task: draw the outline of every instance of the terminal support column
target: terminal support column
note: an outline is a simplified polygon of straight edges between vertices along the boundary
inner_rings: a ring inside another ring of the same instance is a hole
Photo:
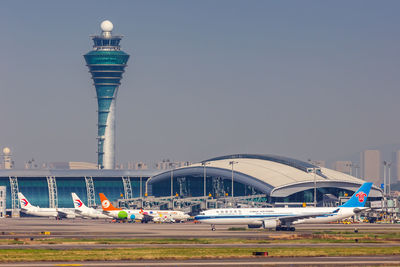
[[[132,190],[130,178],[129,176],[125,177],[123,175],[122,179],[124,188],[124,198],[127,199],[131,199],[133,197],[132,194]]]
[[[46,176],[48,185],[49,195],[49,208],[57,208],[58,206],[58,200],[57,189],[56,180],[55,176]]]
[[[95,191],[93,179],[91,176],[89,177],[84,176],[85,180],[87,192],[87,203],[88,207],[92,207],[96,206],[95,197]]]
[[[16,176],[9,176],[11,193],[11,201],[12,213],[12,217],[19,217],[19,209],[20,207],[18,195],[19,190],[18,187],[18,181]]]

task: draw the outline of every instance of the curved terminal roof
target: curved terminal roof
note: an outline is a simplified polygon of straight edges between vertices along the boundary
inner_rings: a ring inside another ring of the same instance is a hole
[[[234,179],[239,182],[250,185],[263,192],[273,197],[285,197],[298,192],[314,188],[314,178],[318,187],[335,187],[355,191],[364,181],[353,176],[326,168],[319,167],[310,163],[286,157],[270,155],[246,154],[231,155],[213,158],[178,169],[174,171],[174,175],[199,175],[203,173],[203,168],[206,167],[208,175],[215,175],[228,178],[230,179],[233,167]],[[153,176],[149,181],[149,185],[158,181],[170,178],[170,171]],[[371,192],[371,197],[378,197],[382,196],[381,190],[374,186]]]

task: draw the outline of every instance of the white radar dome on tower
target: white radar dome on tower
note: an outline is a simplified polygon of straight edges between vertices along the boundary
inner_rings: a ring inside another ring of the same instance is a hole
[[[11,151],[10,148],[6,147],[3,149],[3,154],[7,155],[10,154]]]
[[[103,32],[111,32],[113,30],[113,26],[112,22],[108,20],[104,20],[101,24],[101,28]]]

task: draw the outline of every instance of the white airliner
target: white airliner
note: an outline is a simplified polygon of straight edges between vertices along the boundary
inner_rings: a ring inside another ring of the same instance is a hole
[[[100,211],[93,208],[90,208],[85,205],[75,193],[71,193],[74,205],[75,211],[77,214],[83,217],[91,218],[96,219],[108,219],[113,218],[109,216],[104,214]]]
[[[21,192],[19,192],[18,195],[20,203],[21,210],[23,213],[35,216],[48,217],[58,217],[58,213],[56,209],[54,208],[41,208],[37,206],[33,206]]]
[[[338,207],[323,207],[301,208],[257,208],[217,209],[207,210],[200,213],[195,219],[201,222],[211,224],[211,229],[215,231],[215,224],[230,224],[249,225],[249,227],[262,227],[268,229],[274,228],[278,231],[295,231],[294,224],[317,223],[325,223],[339,220],[350,217],[360,212],[365,209],[364,207],[373,183],[364,183],[352,196],[346,203]]]
[[[146,210],[140,209],[130,210],[124,209],[126,210],[115,208],[103,193],[99,193],[100,198],[103,210],[103,214],[104,213],[118,219],[140,219],[146,221],[152,220],[156,217],[158,221],[183,221],[187,220],[190,216],[181,211],[169,210]],[[140,217],[142,218],[137,218]]]
[[[143,214],[153,217],[153,221],[164,222],[177,222],[186,221],[190,216],[182,211],[168,210],[143,210]]]
[[[56,210],[58,213],[58,217],[60,218],[64,218],[73,219],[77,217],[81,217],[82,216],[76,213],[74,208],[56,208]]]
[[[75,215],[74,209],[66,208],[41,208],[37,206],[33,206],[21,192],[19,192],[18,195],[20,203],[21,210],[23,213],[35,216],[45,217],[66,218],[76,218],[76,213]]]

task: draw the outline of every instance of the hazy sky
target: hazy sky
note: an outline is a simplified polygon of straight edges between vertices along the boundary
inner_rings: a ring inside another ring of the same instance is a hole
[[[328,159],[339,158],[372,147],[400,143],[400,89],[400,1],[204,1],[13,1],[0,1],[1,46],[0,53],[0,147],[9,146],[18,167],[32,157],[39,162],[66,161],[81,161],[96,162],[97,106],[94,87],[82,55],[93,49],[90,34],[99,34],[101,20],[108,19],[114,23],[114,34],[121,34],[125,36],[121,43],[123,50],[131,55],[118,95],[117,106],[117,162],[140,161],[154,162],[163,159],[198,161],[212,157],[233,153],[262,153],[283,155],[303,159]]]

